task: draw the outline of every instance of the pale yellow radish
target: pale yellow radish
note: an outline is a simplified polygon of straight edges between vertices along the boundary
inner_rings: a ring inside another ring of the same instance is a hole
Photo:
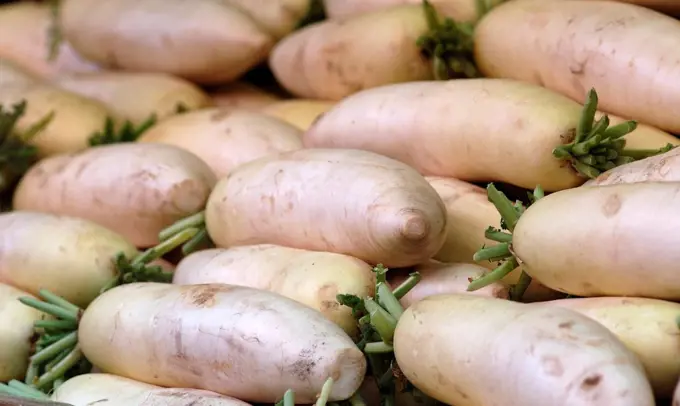
[[[34,333],[33,322],[45,318],[43,313],[20,303],[18,299],[30,295],[23,291],[0,282],[0,380],[4,382],[14,379],[22,379],[25,375],[32,346]]]
[[[49,79],[65,74],[80,72],[88,72],[97,71],[99,68],[76,53],[67,41],[62,41],[57,49],[56,59],[50,60],[50,37],[50,28],[53,24],[51,11],[47,2],[33,2],[23,1],[8,4],[0,5],[0,57],[10,59],[29,72],[42,78]]]
[[[291,99],[289,100],[283,100],[269,105],[260,110],[262,113],[279,118],[305,131],[310,127],[317,118],[332,108],[336,103],[322,100],[300,99]]]
[[[10,84],[0,88],[0,105],[10,106],[22,101],[26,101],[26,111],[17,123],[15,129],[20,132],[24,132],[41,120],[53,113],[53,117],[44,129],[29,141],[36,146],[40,156],[49,156],[63,153],[79,151],[88,147],[88,139],[96,132],[102,129],[107,118],[110,114],[105,105],[97,101],[44,83],[37,82],[32,84]]]
[[[394,337],[394,351],[401,372],[414,385],[426,394],[447,404],[459,406],[504,405],[511,399],[512,404],[527,406],[651,406],[655,404],[651,388],[640,361],[606,328],[592,319],[571,310],[522,304],[502,299],[471,295],[433,295],[412,305],[399,319]]]
[[[208,94],[211,99],[212,104],[219,108],[237,109],[258,110],[275,103],[281,99],[278,96],[268,92],[246,82],[235,82],[209,90]]]
[[[352,148],[368,150],[397,159],[413,167],[424,175],[451,177],[467,181],[499,181],[530,189],[539,184],[548,192],[574,187],[585,182],[596,169],[587,165],[587,171],[582,170],[583,164],[572,156],[557,158],[552,151],[575,142],[577,125],[587,109],[566,97],[539,86],[512,80],[483,78],[394,84],[366,90],[346,98],[317,120],[304,135],[304,145],[309,148]]]
[[[377,10],[384,9],[404,4],[421,4],[423,0],[323,0],[327,17],[333,19],[345,19],[352,16]],[[449,17],[457,21],[473,21],[478,19],[484,11],[500,3],[505,0],[482,0],[481,3],[484,10],[478,10],[477,4],[477,0],[430,0],[430,2],[442,16]]]
[[[313,0],[225,0],[226,2],[235,6],[242,10],[270,34],[275,38],[281,38],[293,31],[301,20],[305,17],[310,7]]]
[[[617,297],[599,297],[595,298],[583,298],[567,299],[544,302],[536,305],[558,306],[579,312],[602,324],[615,334],[641,361],[657,397],[663,399],[670,399],[680,376],[680,330],[677,322],[680,315],[680,304],[656,299]]]
[[[223,0],[208,0],[197,2],[187,2],[183,0],[112,0],[104,2],[96,0],[63,0],[61,7],[61,25],[66,39],[83,55],[107,68],[130,70],[141,72],[163,72],[183,77],[197,83],[219,83],[234,80],[266,57],[272,44],[272,39],[246,14]]]
[[[329,401],[346,400],[358,389],[364,377],[366,364],[363,354],[344,331],[317,311],[288,298],[268,291],[222,284],[180,285],[152,283],[135,283],[117,287],[98,297],[82,315],[78,333],[79,343],[85,357],[105,372],[160,386],[211,390],[249,402],[276,403],[287,389],[294,390],[296,402],[303,404],[313,403],[327,378],[334,378]]]
[[[149,247],[158,244],[158,232],[178,220],[199,211],[203,208],[216,179],[210,168],[194,154],[174,146],[159,144],[126,143],[95,147],[76,154],[59,155],[42,160],[32,167],[21,180],[14,195],[14,209],[35,211],[80,217],[95,222],[121,234],[138,247]]]
[[[114,375],[102,373],[89,373],[71,378],[58,387],[51,396],[51,400],[68,403],[75,406],[87,405],[108,406],[248,406],[248,403],[210,391],[182,388],[165,388]]]
[[[113,259],[119,252],[131,257],[137,254],[137,248],[122,236],[97,224],[80,218],[25,211],[15,211],[0,214],[0,283],[11,285],[37,296],[40,289],[47,289],[79,306],[85,306],[99,294],[100,289],[116,275]]]
[[[512,252],[527,273],[551,289],[579,296],[635,296],[674,300],[680,299],[680,281],[675,273],[680,259],[680,252],[672,248],[680,244],[680,237],[676,231],[680,218],[677,208],[680,203],[680,182],[647,183],[574,188],[547,195],[530,206],[517,221],[512,238]]]
[[[269,58],[269,65],[280,84],[295,96],[302,98],[337,100],[364,89],[392,83],[433,79],[432,64],[425,58],[416,44],[417,39],[429,30],[422,5],[407,5],[360,15],[342,22],[327,20],[307,26],[285,37],[274,48]]]
[[[128,120],[137,125],[146,121],[154,113],[158,120],[176,114],[179,106],[182,110],[193,110],[211,105],[211,101],[207,94],[195,85],[187,81],[171,75],[158,73],[112,72],[93,73],[64,76],[56,79],[53,84],[64,89],[101,102],[116,116],[123,120]]]
[[[208,164],[218,178],[224,177],[241,164],[275,153],[302,149],[301,130],[281,120],[260,113],[241,110],[232,110],[220,108],[209,108],[186,113],[165,119],[148,130],[138,139],[141,143],[159,143],[173,145],[191,152]]]
[[[505,2],[488,12],[474,29],[474,59],[481,73],[488,77],[511,78],[543,86],[581,102],[585,100],[588,90],[594,87],[600,96],[600,109],[613,114],[634,119],[674,133],[680,132],[680,117],[674,111],[680,100],[680,73],[675,62],[680,56],[680,21],[646,8],[621,2],[580,0],[558,1],[534,0],[515,0]]]
[[[374,153],[355,150],[304,149],[265,157],[240,166],[227,177],[220,180],[211,194],[207,204],[205,216],[208,234],[219,247],[261,244],[273,244],[318,251],[334,252],[353,256],[374,265],[380,263],[388,267],[402,267],[415,265],[428,259],[440,249],[446,236],[446,214],[443,202],[428,182],[413,169],[402,163]]]
[[[350,294],[360,297],[375,296],[375,275],[371,266],[360,260],[349,256],[333,253],[309,251],[273,245],[256,245],[219,249],[203,250],[189,255],[178,264],[173,277],[173,283],[182,285],[208,283],[222,283],[268,290],[290,298],[317,310],[352,336],[357,333],[357,324],[350,308],[339,304],[336,298],[337,294]]]
[[[0,89],[8,85],[27,85],[32,84],[40,80],[37,76],[35,76],[8,59],[0,58]]]

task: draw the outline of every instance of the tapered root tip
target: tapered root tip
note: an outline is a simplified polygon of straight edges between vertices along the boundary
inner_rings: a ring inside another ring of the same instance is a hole
[[[403,227],[402,225],[401,233],[404,238],[411,241],[418,241],[428,237],[430,230],[430,225],[425,216],[422,212],[416,210],[412,210],[405,213]]]

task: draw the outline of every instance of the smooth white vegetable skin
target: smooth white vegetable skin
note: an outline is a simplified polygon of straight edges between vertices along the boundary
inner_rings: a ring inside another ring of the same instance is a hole
[[[137,283],[114,288],[96,299],[83,314],[79,329],[79,342],[84,355],[102,371],[161,386],[192,388],[210,390],[250,402],[273,403],[281,399],[287,389],[293,389],[298,403],[313,403],[327,378],[332,377],[335,381],[330,397],[331,401],[347,399],[358,389],[365,374],[366,362],[362,353],[345,332],[318,312],[292,300],[268,291],[222,284],[180,285],[152,283]]]
[[[654,406],[654,398],[642,366],[635,356],[606,328],[588,317],[566,309],[533,306],[500,299],[469,295],[439,295],[426,298],[409,307],[399,320],[394,337],[394,348],[397,361],[406,378],[425,393],[447,404],[459,406],[506,406],[510,399],[513,405],[532,406]]]
[[[268,290],[285,296],[316,309],[351,335],[357,333],[357,324],[350,308],[339,304],[336,298],[337,294],[351,294],[360,297],[374,296],[375,286],[375,275],[371,266],[360,260],[349,256],[333,253],[309,251],[274,245],[258,245],[229,248],[201,250],[186,257],[178,264],[173,276],[173,283],[183,285],[209,283],[223,283]]]
[[[165,388],[114,375],[102,373],[91,373],[73,377],[58,387],[50,398],[55,401],[63,402],[76,406],[229,406],[248,406],[248,403],[209,391],[181,388]]]
[[[111,260],[120,252],[131,258],[138,253],[134,245],[122,236],[97,224],[80,218],[25,211],[14,211],[0,215],[0,282],[14,286],[35,295],[43,288],[79,306],[85,306],[97,296],[100,290],[117,273]]]
[[[24,305],[18,299],[22,297],[30,297],[31,295],[14,287],[0,283],[0,381],[6,382],[12,379],[22,379],[28,365],[28,357],[32,346],[31,339],[34,335],[33,322],[44,317],[44,313]]]

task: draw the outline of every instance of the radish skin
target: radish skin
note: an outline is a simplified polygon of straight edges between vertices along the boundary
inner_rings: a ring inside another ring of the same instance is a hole
[[[641,361],[657,398],[670,399],[680,376],[680,339],[677,320],[680,315],[680,304],[656,299],[615,297],[603,297],[599,298],[587,298],[565,299],[546,302],[536,305],[556,306],[576,311],[593,319],[606,327],[620,339]]]
[[[202,210],[216,179],[209,167],[195,155],[174,146],[158,144],[124,143],[91,148],[78,154],[59,155],[40,161],[25,174],[16,189],[13,200],[14,209],[75,216],[95,222],[123,235],[138,247],[150,247],[159,243],[158,233],[166,227],[183,218]]]
[[[48,35],[52,21],[50,7],[47,3],[27,2],[16,2],[14,3],[0,5],[0,57],[9,59],[32,74],[44,79],[51,79],[69,73],[93,72],[100,69],[97,65],[87,60],[77,53],[67,41],[62,41],[58,48],[55,60],[49,60],[49,45],[50,40]]]
[[[669,152],[620,166],[604,173],[586,183],[587,186],[601,186],[632,183],[649,182],[680,182],[680,150],[676,148]]]
[[[76,406],[94,405],[99,406],[249,406],[248,403],[209,391],[181,388],[165,388],[136,381],[123,377],[102,373],[89,373],[71,378],[58,387],[50,398],[55,401],[63,402]]]
[[[439,295],[426,298],[409,307],[398,321],[394,338],[394,352],[401,371],[409,381],[426,394],[445,403],[458,406],[503,405],[512,399],[513,404],[525,406],[581,406],[651,406],[655,404],[652,391],[639,361],[610,331],[592,319],[570,310],[521,304],[501,299],[470,295]]]
[[[372,151],[401,161],[413,167],[424,175],[456,178],[467,181],[499,181],[530,189],[539,184],[548,192],[574,187],[584,183],[586,178],[578,174],[567,161],[555,158],[552,153],[555,148],[573,141],[582,110],[579,104],[561,95],[538,86],[510,80],[496,79],[462,79],[443,82],[417,82],[391,85],[367,90],[346,98],[317,120],[304,135],[303,144],[308,148],[354,148]]]
[[[24,211],[14,211],[0,215],[0,283],[11,285],[37,296],[40,289],[46,289],[78,306],[85,307],[98,295],[100,290],[116,273],[112,259],[121,252],[130,258],[138,253],[137,249],[122,236],[95,223],[75,217],[59,216],[50,214]]]
[[[43,313],[20,303],[18,299],[22,297],[31,297],[27,293],[9,285],[0,283],[0,380],[4,382],[14,379],[21,379],[25,376],[32,344],[32,338],[34,334],[33,322],[45,318]]]
[[[325,0],[323,1],[328,18],[335,19],[346,19],[355,15],[393,7],[404,4],[422,4],[422,0]],[[430,2],[435,8],[440,15],[451,18],[456,21],[475,21],[480,17],[475,0],[431,0]],[[485,9],[489,9],[505,0],[482,0]]]
[[[305,131],[310,128],[313,123],[319,117],[331,109],[336,103],[322,100],[300,99],[292,99],[290,100],[284,100],[268,105],[261,110],[262,113],[281,119]]]
[[[84,313],[80,322],[78,336],[81,349],[86,358],[105,372],[160,386],[193,388],[213,391],[249,402],[276,403],[288,388],[295,392],[296,403],[313,403],[327,378],[332,377],[334,382],[328,401],[346,400],[358,389],[365,374],[366,364],[363,354],[344,331],[314,310],[285,297],[262,290],[221,284],[179,285],[152,283],[134,283],[115,288],[98,297]]]
[[[243,109],[257,111],[281,100],[278,96],[267,92],[257,87],[244,82],[235,82],[233,83],[210,90],[208,94],[211,99],[214,106],[227,109]]]
[[[209,165],[218,179],[224,177],[241,164],[275,153],[302,149],[301,130],[280,120],[260,113],[245,111],[233,111],[217,108],[212,108],[185,113],[162,121],[147,131],[140,137],[139,142],[148,143],[159,143],[173,145],[193,153]]]
[[[197,2],[187,2],[183,0],[112,0],[105,2],[97,0],[65,0],[61,7],[61,26],[65,37],[82,56],[113,70],[128,70],[140,72],[162,72],[176,75],[198,83],[212,84],[232,81],[264,59],[272,45],[272,38],[244,13],[223,0],[212,0]]]
[[[54,85],[80,95],[100,101],[107,106],[108,110],[121,119],[130,121],[134,124],[138,125],[144,122],[154,113],[159,120],[177,113],[177,109],[180,105],[187,110],[194,110],[211,105],[208,95],[195,85],[189,82],[167,74],[155,73],[106,72],[64,76],[53,81]]]
[[[262,158],[240,166],[216,185],[207,203],[205,218],[208,233],[218,247],[230,247],[242,245],[273,244],[309,250],[340,253],[356,257],[374,265],[380,263],[388,267],[407,267],[426,261],[440,249],[445,239],[446,227],[446,214],[444,205],[434,189],[413,169],[389,158],[365,151],[349,150],[303,149]]]
[[[38,77],[30,73],[13,62],[9,60],[0,57],[0,88],[10,85],[29,85],[35,83],[40,80]]]
[[[611,1],[571,0],[567,1],[516,0],[503,3],[489,12],[474,29],[474,58],[483,76],[510,78],[544,86],[580,102],[584,102],[588,90],[594,87],[599,95],[600,109],[613,114],[634,119],[674,133],[680,132],[680,117],[675,112],[675,108],[680,102],[680,74],[674,61],[680,57],[680,21],[640,6]]]
[[[173,284],[186,285],[216,283],[244,286],[271,291],[306,305],[318,311],[353,337],[358,331],[356,319],[352,315],[351,309],[338,303],[336,298],[337,294],[351,294],[361,298],[375,296],[375,276],[370,265],[353,257],[333,253],[308,251],[273,245],[257,245],[253,246],[234,247],[229,249],[211,249],[199,251],[186,257],[178,264],[173,277]]]
[[[424,57],[416,44],[417,39],[428,31],[426,18],[421,5],[406,5],[357,16],[342,22],[327,20],[307,26],[287,36],[276,45],[269,57],[269,65],[277,80],[284,88],[297,97],[327,100],[338,100],[364,89],[376,87],[392,83],[433,79],[432,64]]]
[[[226,0],[226,2],[242,10],[277,40],[294,31],[299,22],[305,17],[313,0]]]
[[[620,184],[603,187],[581,187],[550,194],[530,206],[521,216],[515,227],[512,240],[513,252],[526,272],[551,289],[579,296],[629,296],[676,300],[680,299],[680,284],[675,271],[680,260],[680,253],[670,248],[680,244],[677,228],[678,217],[677,208],[680,203],[680,183],[657,183]]]

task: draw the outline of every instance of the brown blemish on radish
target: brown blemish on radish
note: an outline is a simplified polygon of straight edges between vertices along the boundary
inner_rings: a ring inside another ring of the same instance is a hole
[[[187,293],[192,304],[196,306],[205,308],[214,306],[216,302],[215,296],[219,293],[224,292],[230,290],[226,286],[222,288],[215,286],[205,286],[197,285],[190,288]]]
[[[602,208],[602,213],[608,218],[613,216],[617,214],[621,208],[622,204],[620,196],[617,194],[612,194],[606,198],[605,202]]]
[[[559,377],[557,376],[562,376],[564,372],[564,368],[561,361],[560,361],[559,357],[546,355],[541,358],[541,362],[544,372],[549,375]]]
[[[600,374],[594,374],[587,377],[582,381],[581,386],[580,386],[582,390],[592,390],[599,385],[599,384],[602,380],[602,375]]]

